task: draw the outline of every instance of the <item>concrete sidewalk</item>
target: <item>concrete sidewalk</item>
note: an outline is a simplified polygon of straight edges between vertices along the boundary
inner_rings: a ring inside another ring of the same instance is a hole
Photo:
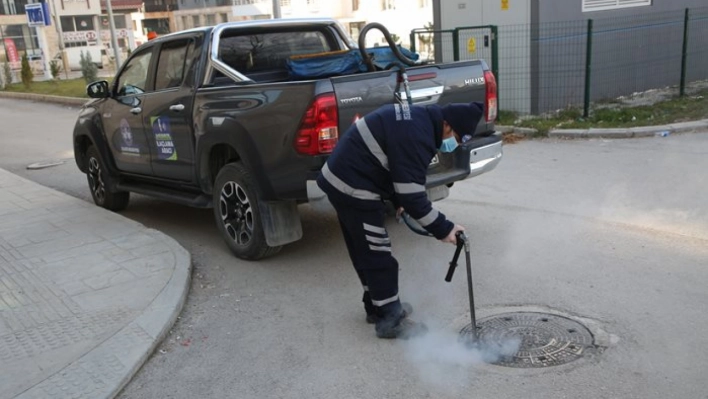
[[[0,398],[113,398],[139,369],[172,325],[181,310],[190,282],[190,254],[172,239],[159,232],[91,204],[39,185],[0,169]]]

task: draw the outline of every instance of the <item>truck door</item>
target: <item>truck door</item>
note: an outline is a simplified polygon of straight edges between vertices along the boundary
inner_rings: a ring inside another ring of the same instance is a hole
[[[194,169],[194,137],[192,128],[193,84],[192,79],[184,79],[193,72],[195,50],[195,37],[178,38],[162,43],[157,59],[154,92],[150,94],[144,114],[144,121],[151,150],[151,161],[153,173],[156,177],[191,182],[195,180]]]
[[[152,175],[150,160],[150,148],[143,124],[143,110],[146,100],[146,94],[149,83],[148,77],[153,51],[153,46],[138,52],[130,59],[117,77],[114,89],[114,95],[107,101],[102,109],[102,120],[106,136],[117,167],[120,171],[145,175]]]

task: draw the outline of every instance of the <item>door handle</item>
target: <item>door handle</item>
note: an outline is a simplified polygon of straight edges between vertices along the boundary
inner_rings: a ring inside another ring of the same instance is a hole
[[[186,107],[182,104],[176,104],[171,106],[168,108],[172,111],[179,112],[184,110],[185,108]]]
[[[136,114],[136,115],[142,112],[142,111],[141,107],[135,107],[129,110],[132,114]]]

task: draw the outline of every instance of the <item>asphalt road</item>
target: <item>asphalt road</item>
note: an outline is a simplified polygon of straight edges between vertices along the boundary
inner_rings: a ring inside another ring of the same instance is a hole
[[[442,281],[454,248],[414,234],[392,220],[389,227],[395,253],[401,265],[401,295],[415,306],[414,318],[426,321],[433,331],[427,338],[410,342],[377,340],[359,304],[360,288],[349,263],[334,215],[321,215],[301,206],[304,239],[286,247],[276,257],[260,262],[245,262],[232,257],[219,237],[209,210],[195,210],[135,195],[123,215],[167,233],[192,252],[195,265],[191,289],[185,308],[168,338],[118,397],[123,398],[458,398],[708,398],[707,336],[708,274],[708,132],[666,137],[630,140],[526,141],[505,147],[505,158],[494,172],[455,185],[450,198],[436,205],[453,220],[466,226],[472,242],[475,295],[479,318],[511,310],[544,310],[582,318],[605,346],[601,353],[564,366],[532,370],[508,369],[481,363],[479,353],[464,350],[455,339],[458,330],[469,322],[465,278],[461,269],[451,284]],[[0,100],[0,167],[88,201],[86,183],[71,159],[71,131],[77,110],[51,105]],[[64,165],[38,170],[25,170],[27,164],[54,159],[70,159]]]

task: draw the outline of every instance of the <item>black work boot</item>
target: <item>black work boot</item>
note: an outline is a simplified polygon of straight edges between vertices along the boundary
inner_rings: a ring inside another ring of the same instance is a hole
[[[396,338],[407,339],[422,335],[427,332],[427,327],[422,323],[416,322],[407,318],[407,314],[399,300],[394,302],[377,308],[377,312],[380,316],[375,322],[376,326],[375,328],[377,337],[391,339]]]
[[[427,326],[423,323],[414,321],[407,318],[402,318],[395,324],[381,322],[376,324],[376,333],[378,338],[393,339],[408,339],[424,335],[428,330]]]
[[[374,306],[368,307],[365,301],[365,308],[367,312],[366,318],[366,322],[370,324],[375,324],[381,317],[377,314]],[[401,306],[403,310],[403,317],[407,317],[413,313],[413,308],[411,304],[406,302],[401,302]]]

